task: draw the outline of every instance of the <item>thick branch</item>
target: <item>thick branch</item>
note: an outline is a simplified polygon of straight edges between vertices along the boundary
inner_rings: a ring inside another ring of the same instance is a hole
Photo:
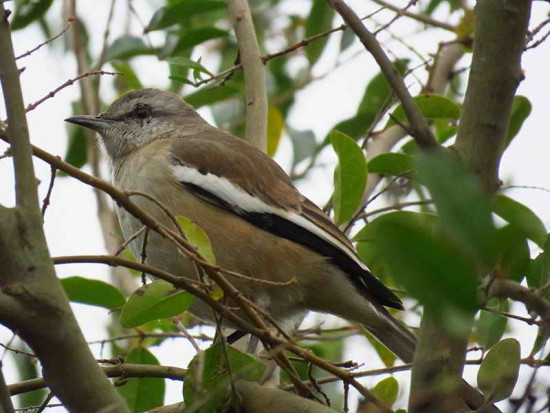
[[[15,63],[7,12],[2,1],[0,7],[0,72],[8,116],[8,134],[14,161],[16,180],[16,191],[17,209],[3,212],[0,222],[0,255],[2,259],[2,270],[0,274],[0,287],[3,295],[0,301],[0,319],[5,325],[14,330],[26,341],[41,361],[45,375],[56,395],[70,410],[88,412],[106,410],[127,411],[125,403],[99,369],[84,339],[72,312],[66,296],[57,279],[48,250],[42,226],[42,217],[38,201],[35,177],[32,162],[32,151],[29,140],[18,70]],[[9,212],[11,219],[6,219]]]
[[[10,12],[4,9],[4,5],[0,2],[0,78],[8,120],[7,133],[9,137],[15,172],[16,200],[17,205],[24,208],[31,213],[39,210],[39,204],[36,181],[32,161],[32,152],[29,141],[28,127],[25,114],[24,103],[19,78],[19,70],[16,65],[8,18]]]
[[[501,157],[506,145],[507,131],[514,94],[523,76],[521,69],[520,61],[526,38],[530,13],[531,0],[516,0],[511,2],[503,0],[485,0],[476,3],[476,23],[472,65],[456,141],[454,147],[471,170],[478,176],[486,190],[492,193],[499,187],[498,169]]]
[[[328,0],[328,2],[342,17],[351,30],[353,30],[365,47],[371,54],[378,64],[402,105],[410,125],[411,134],[421,148],[436,148],[439,146],[430,130],[426,121],[416,103],[409,93],[407,88],[402,78],[390,60],[385,53],[373,34],[365,27],[359,18],[347,4],[342,0]]]
[[[267,98],[265,74],[265,68],[260,53],[249,6],[247,0],[230,0],[228,4],[239,48],[245,79],[246,111],[246,140],[253,145],[265,152],[267,147]]]

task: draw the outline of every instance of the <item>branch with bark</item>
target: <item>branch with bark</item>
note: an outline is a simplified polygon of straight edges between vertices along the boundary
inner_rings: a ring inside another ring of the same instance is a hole
[[[248,0],[229,0],[228,4],[232,22],[236,36],[243,68],[245,80],[246,128],[246,140],[254,146],[266,153],[267,147],[267,123],[268,101],[267,97],[265,69],[260,53]]]
[[[19,78],[19,70],[16,65],[8,19],[9,13],[0,2],[0,75],[8,119],[7,135],[9,139],[16,179],[16,207],[12,209],[0,208],[0,257],[4,269],[0,275],[0,321],[20,335],[30,346],[41,361],[46,379],[58,398],[70,409],[89,412],[104,410],[128,411],[125,403],[100,370],[90,351],[75,319],[66,296],[56,276],[45,239],[32,160],[32,149],[30,144],[23,100]]]

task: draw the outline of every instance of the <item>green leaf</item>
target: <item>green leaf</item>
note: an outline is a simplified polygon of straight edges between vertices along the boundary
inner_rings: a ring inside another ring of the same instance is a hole
[[[70,301],[111,309],[123,306],[126,301],[123,295],[118,289],[111,285],[102,281],[84,278],[77,276],[65,278],[60,280],[61,284],[65,291]]]
[[[309,13],[309,16],[305,25],[305,38],[310,37],[330,29],[332,26],[332,22],[334,15],[334,11],[325,0],[312,0],[312,6]],[[310,65],[313,66],[318,60],[323,52],[329,36],[325,36],[310,43],[306,48],[306,52]]]
[[[169,283],[163,280],[157,280],[149,284],[141,287],[132,294],[122,309],[120,316],[121,325],[126,328],[133,328],[154,320],[176,316],[186,311],[194,301],[195,297],[188,292],[177,290]]]
[[[527,283],[530,288],[540,288],[546,285],[550,280],[550,234],[545,242],[543,251],[534,259],[530,261],[527,276]],[[547,289],[545,295],[546,299],[550,301],[550,289]]]
[[[400,176],[412,172],[414,169],[414,160],[412,156],[406,154],[389,152],[377,156],[368,163],[368,167],[369,173],[376,173]]]
[[[121,95],[126,92],[131,90],[140,89],[144,87],[136,73],[128,62],[119,61],[117,62],[110,62],[111,66],[115,69],[115,71],[123,73],[123,76],[119,76],[115,77],[115,85],[117,92]]]
[[[200,255],[210,264],[215,265],[216,263],[216,259],[212,249],[212,245],[208,236],[204,230],[187,218],[182,216],[177,216],[176,219],[180,227],[183,231],[189,243],[195,247],[196,247]]]
[[[210,72],[199,62],[190,59],[186,57],[181,56],[177,56],[166,59],[167,62],[173,65],[179,66],[185,68],[194,69],[202,73],[210,74]]]
[[[477,377],[477,382],[486,399],[486,403],[495,402],[505,399],[511,395],[517,381],[521,361],[520,352],[520,345],[518,341],[510,337],[495,344],[484,359],[479,369]]]
[[[372,393],[385,404],[390,407],[396,402],[399,388],[398,382],[395,378],[390,376],[382,380],[376,384],[374,388],[370,389]]]
[[[378,238],[377,237],[383,234],[384,226],[391,224],[405,225],[428,233],[432,232],[434,227],[438,221],[437,217],[433,214],[408,211],[396,211],[382,215],[374,220],[367,224],[353,237],[353,241],[358,242],[377,242]]]
[[[443,96],[432,94],[418,95],[414,99],[425,118],[432,119],[459,119],[461,110],[460,106],[454,101]],[[400,104],[394,111],[390,119],[387,124],[388,127],[396,123],[395,119],[401,122],[405,123],[408,121],[403,108]]]
[[[361,331],[366,338],[373,347],[383,363],[386,367],[390,367],[394,366],[397,356],[389,350],[375,338],[364,328],[362,328]]]
[[[88,160],[87,140],[85,135],[84,128],[74,126],[74,125],[68,126],[69,136],[69,141],[67,151],[64,157],[64,160],[77,168],[80,168],[86,164]]]
[[[315,135],[312,130],[303,130],[305,131],[296,130],[288,126],[287,125],[286,130],[291,140],[293,149],[293,158],[292,165],[294,166],[298,165],[301,161],[310,157],[314,154],[317,146]]]
[[[228,31],[220,29],[216,27],[202,27],[200,28],[188,30],[178,33],[178,39],[171,51],[170,55],[177,54],[209,40],[220,38],[228,36]]]
[[[481,310],[480,313],[479,318],[476,323],[476,328],[479,345],[486,349],[489,349],[501,339],[506,330],[508,319],[504,317],[489,311]],[[489,300],[489,302],[485,307],[502,312],[507,312],[509,308],[508,301],[503,299],[498,299],[494,298]]]
[[[280,110],[277,107],[269,105],[268,109],[267,142],[267,152],[270,157],[274,156],[277,150],[281,138],[284,130],[284,121],[283,116]]]
[[[496,254],[495,233],[491,211],[491,203],[478,181],[473,175],[469,173],[459,159],[451,154],[441,153],[437,154],[422,154],[418,156],[417,173],[419,181],[426,185],[432,196],[441,219],[442,231],[448,236],[464,255],[475,263],[482,263],[489,266],[493,265]]]
[[[524,122],[530,114],[532,109],[532,105],[527,97],[519,95],[514,97],[509,124],[507,136],[507,143],[508,145],[519,132]]]
[[[221,9],[226,7],[226,2],[218,0],[181,0],[170,5],[161,8],[155,12],[145,30],[146,33],[151,31],[158,30],[171,26],[178,23],[182,25],[188,21],[192,17],[205,13]]]
[[[451,317],[462,317],[473,313],[477,308],[477,279],[472,264],[464,259],[454,245],[450,244],[448,239],[435,232],[426,230],[413,220],[395,219],[378,226],[374,236],[376,244],[385,260],[386,265],[391,275],[425,306],[436,310],[442,321],[447,318],[444,327],[459,329],[460,325],[450,321]]]
[[[16,3],[16,7],[12,19],[11,17],[10,26],[12,31],[23,29],[33,22],[38,20],[45,15],[53,3],[53,0],[29,0],[25,1],[20,1]]]
[[[333,131],[330,136],[333,147],[339,159],[339,163],[334,174],[334,186],[333,203],[335,214],[335,221],[339,224],[347,221],[352,218],[353,214],[360,205],[367,180],[368,169],[362,149],[358,146],[352,138],[338,131]]]
[[[547,236],[545,226],[538,216],[526,206],[502,194],[497,194],[494,199],[493,211],[497,215],[521,231],[529,239],[533,241],[542,248]]]
[[[259,381],[265,369],[264,365],[251,355],[242,353],[230,346],[224,346],[219,340],[206,350],[195,356],[189,364],[183,391],[186,408],[190,411],[196,411],[201,413],[210,412],[224,411],[223,407],[228,403],[231,396],[230,387],[231,378]]]
[[[105,62],[108,62],[116,60],[126,60],[136,56],[145,55],[152,55],[156,54],[156,50],[146,45],[141,37],[125,35],[115,40],[107,49],[105,53]]]
[[[352,117],[340,122],[331,129],[341,131],[356,140],[360,138],[371,128],[379,113],[383,109],[390,103],[390,99],[393,95],[392,89],[386,79],[384,74],[380,72],[369,81],[362,98],[358,106],[356,114]],[[402,75],[406,71],[409,61],[408,59],[399,59],[393,62],[394,68]],[[328,134],[322,146],[331,142]]]
[[[225,84],[226,85],[214,88],[208,87],[204,87],[186,96],[185,101],[189,104],[198,109],[199,107],[210,105],[214,103],[234,97],[242,93],[242,88],[235,85]]]
[[[126,382],[123,386],[117,387],[117,389],[133,412],[144,412],[164,404],[165,382],[164,378],[152,378],[147,377],[143,378],[128,378]],[[160,365],[155,356],[145,348],[136,348],[129,353],[125,358],[125,363],[148,365]]]
[[[351,30],[347,29],[343,31],[340,42],[340,52],[344,51],[352,45],[356,38],[357,38],[355,33]]]
[[[502,276],[508,278],[517,282],[521,282],[528,272],[530,257],[530,252],[527,240],[524,234],[515,227],[510,224],[498,229],[496,233],[496,237],[498,253],[497,262]]]

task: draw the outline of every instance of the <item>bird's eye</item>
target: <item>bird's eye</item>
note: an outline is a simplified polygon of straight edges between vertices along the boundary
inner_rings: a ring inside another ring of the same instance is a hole
[[[133,111],[133,115],[138,119],[145,119],[151,116],[152,112],[151,108],[149,105],[141,104],[137,104]]]

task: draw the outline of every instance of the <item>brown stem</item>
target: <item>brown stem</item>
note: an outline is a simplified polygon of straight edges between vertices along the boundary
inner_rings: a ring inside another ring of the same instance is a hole
[[[498,171],[501,156],[506,146],[507,131],[513,99],[516,89],[523,77],[520,61],[527,33],[530,14],[531,0],[517,0],[510,2],[503,0],[484,0],[477,3],[475,11],[476,15],[475,36],[471,69],[462,114],[454,147],[467,165],[479,178],[486,191],[492,193],[500,186]]]

